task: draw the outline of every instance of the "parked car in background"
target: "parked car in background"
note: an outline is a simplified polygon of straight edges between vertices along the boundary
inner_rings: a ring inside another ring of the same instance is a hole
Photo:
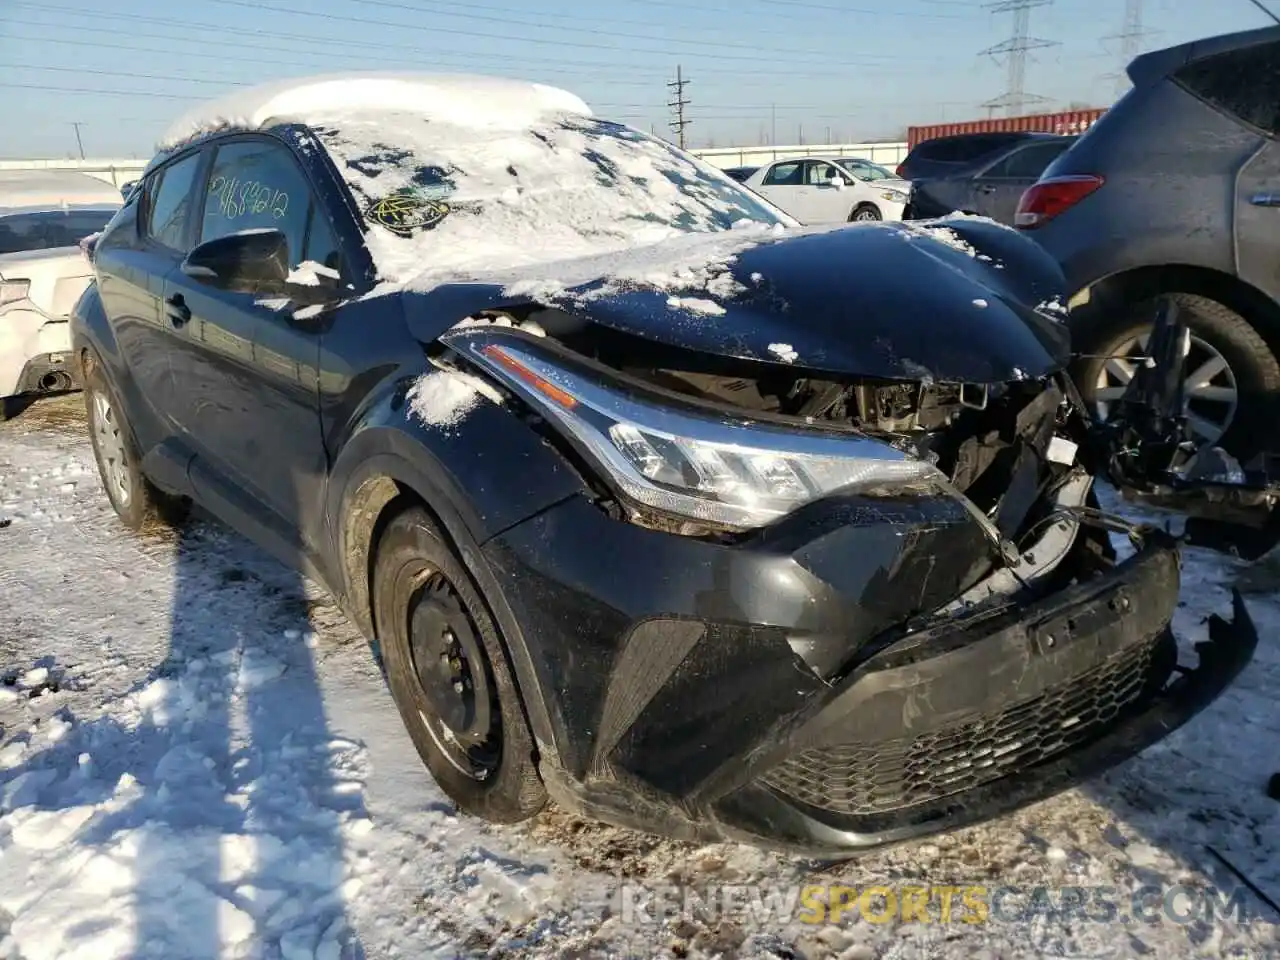
[[[1036,134],[1025,131],[994,131],[951,135],[924,140],[911,149],[896,170],[899,177],[906,180],[914,180],[919,178],[943,176],[960,166],[968,166]]]
[[[1191,332],[1191,352],[1185,367],[1185,392],[1191,424],[1201,439],[1219,442],[1238,458],[1250,458],[1276,430],[1280,367],[1280,76],[1280,26],[1195,41],[1139,56],[1127,69],[1134,86],[1025,193],[1017,214],[1018,226],[1062,263],[1072,293],[1071,322],[1077,350],[1085,354],[1074,373],[1082,393],[1103,413],[1119,397],[1144,353],[1156,297],[1175,294]]]
[[[78,246],[80,240],[102,229],[121,206],[121,194],[110,184],[81,173],[58,171],[0,171],[0,420],[17,407],[14,397],[67,390],[75,386],[75,365],[71,363],[67,317],[92,277],[91,267]]]
[[[737,167],[727,168],[722,171],[737,182],[742,182],[748,179],[758,168],[754,166],[741,166]]]
[[[985,216],[1012,226],[1018,204],[1025,189],[1034,183],[1049,164],[1070,147],[1076,138],[1028,132],[989,150],[984,145],[993,134],[974,134],[973,155],[969,160],[939,160],[926,156],[924,161],[913,164],[909,209],[904,214],[904,219],[924,219],[942,216],[955,212]],[[952,155],[964,155],[964,149],[956,142],[961,138],[947,138],[956,149]]]
[[[1070,348],[1062,320],[1044,305],[1063,283],[1053,258],[1014,231],[973,219],[938,228],[892,224],[810,229],[661,139],[598,117],[567,91],[495,78],[373,75],[294,80],[240,92],[179,121],[92,253],[98,279],[77,304],[73,323],[94,452],[109,500],[126,525],[180,516],[191,499],[322,583],[377,648],[411,739],[442,789],[466,812],[502,822],[530,818],[549,799],[620,824],[692,839],[737,839],[808,851],[849,851],[981,819],[1062,789],[1160,739],[1212,700],[1250,659],[1257,633],[1210,631],[1197,668],[1176,674],[1177,645],[1169,627],[1179,594],[1177,543],[1162,531],[1131,527],[1134,555],[1117,559],[1091,489],[1096,459],[1062,373]]]
[[[867,183],[845,170],[838,157],[815,157],[780,160],[761,167],[744,181],[745,185],[806,224],[900,220],[908,198],[905,190]]]
[[[894,172],[885,167],[865,159],[841,156],[834,158],[844,169],[860,180],[884,187],[889,187],[906,191],[909,187],[909,182],[904,180]]]

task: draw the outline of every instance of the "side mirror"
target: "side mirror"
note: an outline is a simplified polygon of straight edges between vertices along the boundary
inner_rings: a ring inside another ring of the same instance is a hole
[[[288,240],[281,231],[272,229],[246,231],[212,239],[200,244],[189,253],[181,265],[184,274],[209,285],[234,292],[276,294],[284,292],[289,271]]]
[[[838,175],[831,177],[828,181],[828,185],[838,190],[845,188],[845,182],[843,178]]]

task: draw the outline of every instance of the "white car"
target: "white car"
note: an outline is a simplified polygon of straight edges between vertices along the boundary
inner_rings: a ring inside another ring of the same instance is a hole
[[[115,186],[82,173],[58,171],[0,171],[0,420],[11,408],[11,397],[62,391],[77,387],[69,354],[68,314],[92,278],[92,269],[78,242],[102,229],[122,205],[121,193]]]
[[[862,158],[846,157],[836,157],[835,160],[846,170],[862,181],[870,183],[879,188],[887,188],[909,193],[910,189],[910,181],[901,178],[894,172],[883,166]]]
[[[781,160],[763,166],[745,180],[744,184],[804,224],[893,220],[900,220],[909,194],[904,188],[864,182],[843,167],[839,157],[807,157]]]

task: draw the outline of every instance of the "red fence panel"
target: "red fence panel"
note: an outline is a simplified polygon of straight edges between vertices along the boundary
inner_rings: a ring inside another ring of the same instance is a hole
[[[908,127],[908,149],[913,148],[922,141],[945,136],[991,132],[1038,132],[1071,135],[1078,135],[1086,130],[1105,112],[1105,108],[1092,108],[1083,110],[1065,111],[1008,118],[994,118]]]

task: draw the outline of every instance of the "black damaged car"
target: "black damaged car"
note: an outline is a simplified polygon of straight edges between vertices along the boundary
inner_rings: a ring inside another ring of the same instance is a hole
[[[192,500],[322,583],[377,647],[407,728],[436,781],[465,810],[497,822],[526,819],[551,798],[604,819],[682,838],[731,838],[797,850],[842,852],[954,827],[1059,791],[1160,739],[1219,694],[1249,659],[1255,642],[1244,608],[1214,624],[1193,668],[1181,667],[1170,623],[1180,587],[1176,542],[1101,511],[1093,486],[1102,474],[1151,496],[1222,502],[1222,480],[1195,470],[1158,362],[1104,427],[1089,423],[1069,378],[1059,269],[1032,241],[981,219],[805,229],[722,174],[657,139],[595,117],[572,95],[536,85],[481,78],[358,75],[256,89],[180,122],[92,251],[97,277],[72,318],[93,443],[108,497],[126,525],[181,518]],[[1248,477],[1228,491],[1244,508],[1269,503]],[[1177,354],[1181,330],[1172,314],[1151,348]],[[1110,533],[1127,533],[1134,549],[1118,560]]]

